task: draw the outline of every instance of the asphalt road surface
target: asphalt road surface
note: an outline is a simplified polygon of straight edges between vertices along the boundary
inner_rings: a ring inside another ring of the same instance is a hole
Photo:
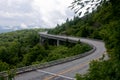
[[[87,71],[89,67],[89,63],[90,61],[98,59],[102,57],[104,53],[105,55],[106,51],[106,50],[103,42],[101,41],[87,39],[81,38],[68,37],[68,38],[75,39],[79,40],[80,38],[80,41],[88,43],[94,45],[96,47],[96,51],[89,55],[85,57],[69,62],[57,65],[42,69],[39,69],[35,71],[25,73],[17,75],[15,78],[15,80],[75,80],[75,75],[76,73],[85,74]]]

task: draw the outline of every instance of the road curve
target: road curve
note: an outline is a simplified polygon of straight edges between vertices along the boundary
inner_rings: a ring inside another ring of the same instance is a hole
[[[15,76],[15,80],[75,80],[75,78],[74,78],[76,73],[78,73],[82,74],[86,73],[89,67],[89,62],[93,60],[98,59],[102,57],[102,55],[106,53],[106,51],[105,47],[104,42],[91,39],[79,38],[72,37],[68,37],[66,38],[78,40],[80,39],[80,41],[90,44],[91,44],[96,47],[96,51],[89,55],[85,57],[69,62],[68,62],[61,64],[57,65],[42,69],[39,69],[35,71],[25,73],[21,74]]]

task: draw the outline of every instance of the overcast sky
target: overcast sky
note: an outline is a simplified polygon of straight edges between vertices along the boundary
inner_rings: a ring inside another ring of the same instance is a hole
[[[34,25],[34,27],[46,27],[48,28],[55,27],[57,23],[58,24],[62,23],[68,18],[72,18],[74,16],[74,12],[70,9],[67,7],[70,6],[73,0],[0,0],[0,26],[10,26],[8,27],[3,27],[6,28],[16,28],[12,26],[21,26],[21,28],[28,28],[28,25]]]

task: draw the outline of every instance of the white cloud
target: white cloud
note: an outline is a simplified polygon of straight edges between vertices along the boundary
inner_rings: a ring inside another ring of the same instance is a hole
[[[25,23],[21,23],[23,24],[20,24],[20,28],[23,29],[27,29],[28,27]]]
[[[40,26],[34,26],[34,28],[40,28]]]
[[[66,19],[68,18],[72,18],[74,16],[74,12],[69,9],[68,10],[68,6],[70,6],[72,1],[74,0],[0,0],[0,25],[11,26],[23,26],[20,28],[30,28],[27,26],[31,25],[44,27],[55,27],[55,25],[60,23],[65,22]]]
[[[69,10],[70,13],[69,14],[73,13],[72,14],[74,13],[69,9],[68,9],[68,5],[69,7],[70,5],[73,0],[34,0],[32,4],[33,9],[38,13],[41,15],[41,19],[47,24],[50,26],[54,27],[55,25],[61,21],[63,22],[65,21],[67,17],[72,18],[65,12],[68,10]],[[62,16],[63,19],[61,20],[60,20]],[[64,19],[64,21],[62,20]],[[73,18],[73,15],[72,16]],[[55,21],[57,22],[54,22]]]

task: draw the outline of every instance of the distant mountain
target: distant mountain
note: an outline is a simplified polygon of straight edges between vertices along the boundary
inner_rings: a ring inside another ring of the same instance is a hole
[[[2,33],[14,31],[15,30],[9,29],[0,29],[0,33]]]
[[[10,32],[13,31],[25,29],[30,29],[35,28],[39,28],[41,27],[37,26],[30,25],[26,27],[22,26],[11,26],[13,27],[9,26],[0,26],[0,33]]]

